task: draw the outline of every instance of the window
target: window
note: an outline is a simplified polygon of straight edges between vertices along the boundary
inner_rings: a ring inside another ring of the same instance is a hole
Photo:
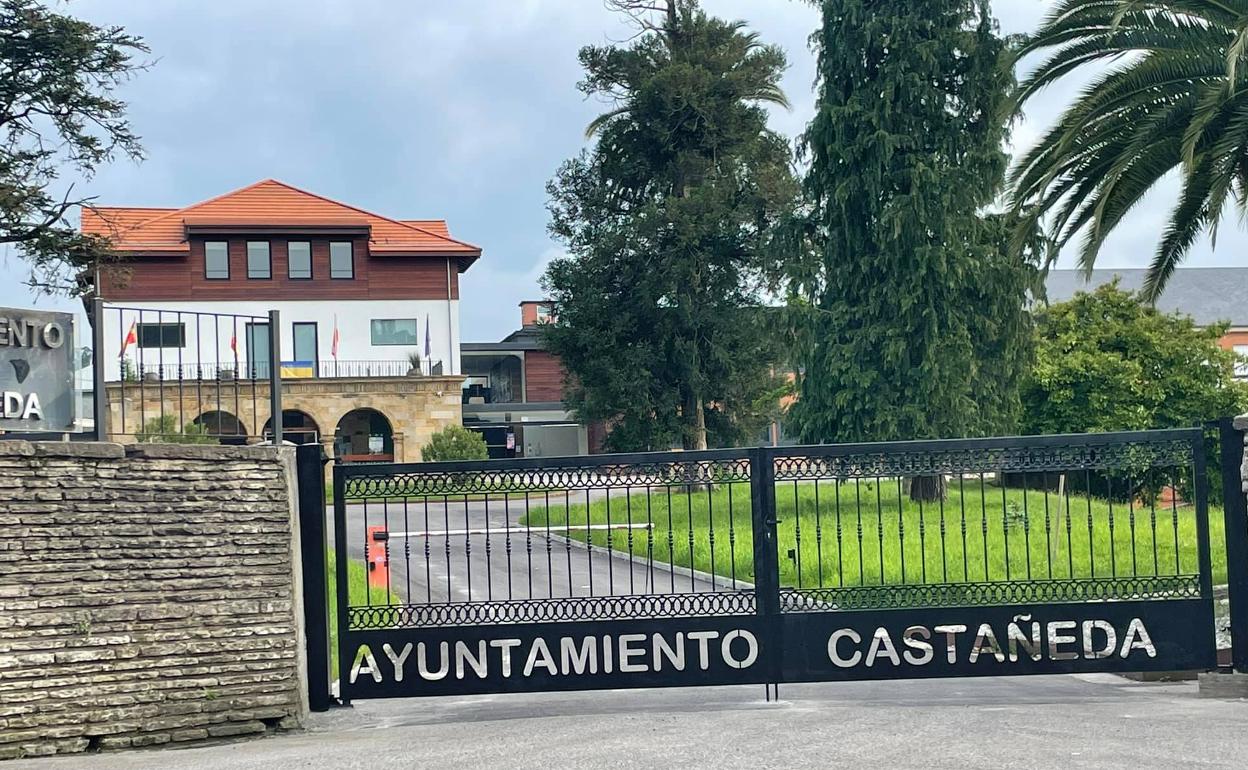
[[[315,371],[318,360],[318,345],[317,324],[313,322],[295,322],[292,328],[293,333],[294,361],[300,363],[311,363]]]
[[[266,241],[261,242],[249,241],[247,245],[247,274],[249,279],[266,279],[271,278],[270,244]]]
[[[350,279],[354,278],[353,267],[353,246],[351,242],[330,242],[330,279]]]
[[[228,243],[221,241],[207,241],[205,245],[205,275],[207,279],[229,279]]]
[[[1236,362],[1235,373],[1236,377],[1241,378],[1248,378],[1248,345],[1233,345],[1233,352],[1240,356],[1241,360]]]
[[[136,325],[137,344],[139,348],[183,348],[185,344],[185,323],[145,323]]]
[[[371,343],[375,346],[400,345],[414,346],[418,344],[417,323],[416,319],[371,320]]]
[[[309,242],[302,242],[290,241],[288,245],[288,277],[292,279],[312,279],[311,247]]]

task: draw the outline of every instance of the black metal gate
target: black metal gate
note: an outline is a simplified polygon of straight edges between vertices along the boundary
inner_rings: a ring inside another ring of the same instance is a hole
[[[1210,669],[1215,661],[1207,485],[1202,432],[1196,430],[761,449],[435,464],[335,466],[334,493],[339,681],[342,699],[521,691],[1076,672]]]

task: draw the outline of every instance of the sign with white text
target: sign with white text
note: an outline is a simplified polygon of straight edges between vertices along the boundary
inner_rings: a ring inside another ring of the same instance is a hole
[[[81,429],[77,422],[77,402],[73,377],[74,365],[73,318],[71,314],[6,308],[0,308],[0,429],[16,432],[73,432]]]
[[[719,617],[355,631],[347,632],[343,646],[342,692],[347,699],[454,694],[875,679],[1106,672],[1191,670],[1212,668],[1212,616],[1208,601],[1178,599],[1011,607],[1000,606],[802,613],[784,614],[780,623],[765,623],[757,616]]]

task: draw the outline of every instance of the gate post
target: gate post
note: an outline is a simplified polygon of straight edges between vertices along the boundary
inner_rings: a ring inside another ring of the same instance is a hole
[[[1231,417],[1219,421],[1219,436],[1227,560],[1228,591],[1233,668],[1240,673],[1248,673],[1248,505],[1242,485],[1241,470],[1245,454],[1245,433],[1237,428]]]
[[[270,408],[273,440],[274,445],[280,446],[283,441],[283,435],[281,377],[281,354],[280,311],[270,309],[268,322],[269,344],[269,357]]]
[[[302,582],[308,675],[309,709],[315,712],[328,711],[331,704],[330,679],[330,649],[327,565],[326,509],[324,495],[324,466],[327,461],[320,444],[299,445],[296,450],[296,470],[302,570]]]
[[[783,636],[780,620],[781,609],[779,595],[780,585],[774,471],[774,457],[768,449],[760,447],[750,451],[751,506],[753,535],[756,608],[758,616],[763,619],[771,651],[767,657],[771,664],[772,682],[780,683]]]

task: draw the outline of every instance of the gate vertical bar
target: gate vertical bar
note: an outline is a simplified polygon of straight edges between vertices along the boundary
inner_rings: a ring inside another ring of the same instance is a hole
[[[334,673],[338,676],[339,686],[339,701],[344,705],[349,705],[350,701],[346,693],[348,678],[347,674],[352,662],[348,656],[347,630],[349,625],[348,610],[349,606],[348,583],[348,536],[346,515],[345,484],[342,464],[334,463],[333,468],[335,578],[336,617],[338,644],[338,670]]]
[[[763,618],[770,650],[765,656],[770,665],[772,682],[781,682],[781,665],[783,638],[779,592],[780,587],[774,471],[774,457],[768,449],[759,447],[750,451],[751,507],[753,532],[756,609],[758,615]]]
[[[296,475],[298,492],[300,549],[308,677],[309,709],[315,712],[327,711],[331,706],[330,669],[329,598],[327,576],[327,538],[324,493],[324,452],[320,443],[299,446],[296,451]]]
[[[1222,480],[1230,623],[1233,668],[1240,673],[1248,673],[1248,504],[1242,486],[1241,469],[1245,453],[1245,433],[1235,427],[1233,420],[1229,417],[1218,421]]]
[[[270,309],[268,326],[269,338],[269,355],[270,403],[273,438],[274,445],[281,445],[283,438],[281,384],[280,311]]]
[[[96,441],[108,441],[108,408],[105,370],[104,339],[105,313],[103,300],[98,297],[92,300],[92,353],[93,375],[93,416]],[[124,383],[122,393],[124,398]],[[124,381],[124,376],[119,378]]]

